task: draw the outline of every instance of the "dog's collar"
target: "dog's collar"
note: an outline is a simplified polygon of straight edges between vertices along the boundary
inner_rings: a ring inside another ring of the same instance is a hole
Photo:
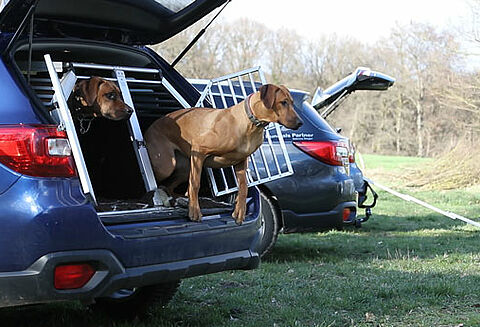
[[[76,118],[83,119],[93,119],[97,117],[98,115],[95,111],[94,107],[93,106],[89,106],[83,105],[82,99],[84,101],[85,101],[83,97],[79,95],[74,93],[73,95],[72,93],[72,102],[71,100],[69,104],[71,111],[72,115]]]
[[[253,115],[250,105],[250,101],[252,94],[251,94],[245,99],[244,104],[245,111],[247,115],[247,116],[252,123],[257,127],[261,127],[264,128],[271,122],[260,120]]]
[[[93,120],[98,117],[98,115],[93,107],[94,106],[86,106],[81,103],[84,102],[83,97],[77,94],[73,93],[68,101],[68,105],[73,119],[78,120],[78,126],[80,134],[84,134],[88,132],[91,126]]]

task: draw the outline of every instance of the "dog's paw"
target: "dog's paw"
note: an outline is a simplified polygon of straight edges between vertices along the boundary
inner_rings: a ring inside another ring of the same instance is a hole
[[[232,217],[233,217],[237,225],[242,225],[243,222],[245,218],[246,206],[238,206],[238,204],[235,208],[234,212],[232,213]]]
[[[154,192],[153,197],[152,199],[154,204],[158,204],[167,207],[171,207],[172,205],[171,201],[173,201],[173,198],[168,195],[166,191],[162,188],[157,188]]]
[[[201,222],[202,218],[202,214],[199,206],[190,206],[189,204],[189,217],[191,221],[200,222]]]

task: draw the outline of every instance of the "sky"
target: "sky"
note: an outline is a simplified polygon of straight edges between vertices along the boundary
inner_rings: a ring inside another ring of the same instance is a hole
[[[388,36],[392,27],[397,24],[404,25],[412,21],[417,22],[429,23],[442,29],[461,24],[471,24],[471,11],[466,0],[343,0],[296,0],[292,1],[280,0],[232,0],[221,15],[225,19],[231,20],[242,17],[247,17],[253,20],[261,22],[271,29],[288,28],[296,30],[300,35],[314,39],[318,35],[323,34],[327,35],[335,33],[339,36],[350,36],[366,43],[374,43],[383,36]]]

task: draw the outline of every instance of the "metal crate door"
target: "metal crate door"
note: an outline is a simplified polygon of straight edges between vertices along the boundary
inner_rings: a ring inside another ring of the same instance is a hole
[[[87,195],[96,203],[94,192],[72,118],[67,104],[67,100],[77,80],[85,80],[93,76],[100,76],[106,80],[117,82],[120,89],[124,102],[134,110],[128,121],[128,125],[130,136],[139,167],[147,192],[154,191],[153,201],[155,205],[160,205],[164,202],[159,198],[157,185],[140,126],[132,96],[132,91],[141,92],[134,86],[139,84],[162,85],[175,99],[182,107],[187,108],[191,107],[188,103],[163,75],[160,69],[143,68],[85,63],[74,63],[52,62],[50,56],[46,55],[45,60],[53,87],[54,95],[43,95],[43,100],[48,104],[58,103],[59,113],[58,121],[66,128],[76,165],[80,176],[83,192]],[[64,73],[60,83],[57,73]],[[138,74],[143,78],[136,78],[134,74]],[[44,86],[33,86],[38,90]],[[68,67],[68,71],[64,71],[64,67]],[[57,110],[52,110],[55,115]],[[74,71],[79,73],[77,76]]]
[[[264,141],[258,150],[251,155],[248,160],[247,179],[247,186],[252,186],[257,185],[288,176],[293,175],[293,169],[291,163],[283,138],[280,125],[275,123],[271,123],[265,128]],[[259,66],[239,72],[210,80],[209,80],[199,99],[196,106],[204,106],[204,102],[207,98],[214,108],[223,109],[239,103],[245,99],[248,95],[257,91],[260,86],[267,82]],[[206,168],[212,187],[215,196],[219,196],[231,193],[237,191],[238,187],[233,167],[217,169]]]
[[[74,159],[79,177],[82,190],[86,197],[95,204],[97,203],[93,188],[91,182],[77,135],[73,120],[67,105],[67,99],[74,85],[77,78],[73,73],[66,74],[65,79],[61,79],[69,90],[64,90],[57,73],[57,70],[49,54],[45,54],[44,58],[49,75],[52,83],[53,89],[55,93],[52,99],[52,104],[56,103],[60,121],[59,130],[65,130],[72,150],[72,154]]]

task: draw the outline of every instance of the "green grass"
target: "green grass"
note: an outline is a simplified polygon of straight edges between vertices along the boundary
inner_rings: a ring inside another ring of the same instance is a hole
[[[416,171],[423,166],[431,165],[435,160],[431,158],[423,158],[399,156],[385,156],[379,155],[368,154],[361,156],[357,154],[357,163],[362,170],[365,176],[375,181],[386,184],[391,187],[401,187],[410,182],[411,175]]]
[[[398,156],[389,156],[369,154],[364,154],[363,159],[365,163],[365,167],[368,169],[380,169],[388,171],[400,169],[402,168],[415,166],[423,164],[427,164],[433,161],[435,159],[429,158],[412,157]]]
[[[480,231],[474,227],[450,219],[380,191],[380,199],[373,216],[361,229],[350,229],[320,233],[281,235],[272,253],[256,270],[218,273],[184,280],[174,299],[164,308],[156,308],[148,319],[143,321],[120,322],[92,313],[78,304],[57,304],[0,310],[1,326],[257,326],[460,326],[480,326]],[[408,192],[421,199],[470,218],[478,218],[480,209],[480,187],[465,190]],[[394,159],[390,168],[396,170]]]

